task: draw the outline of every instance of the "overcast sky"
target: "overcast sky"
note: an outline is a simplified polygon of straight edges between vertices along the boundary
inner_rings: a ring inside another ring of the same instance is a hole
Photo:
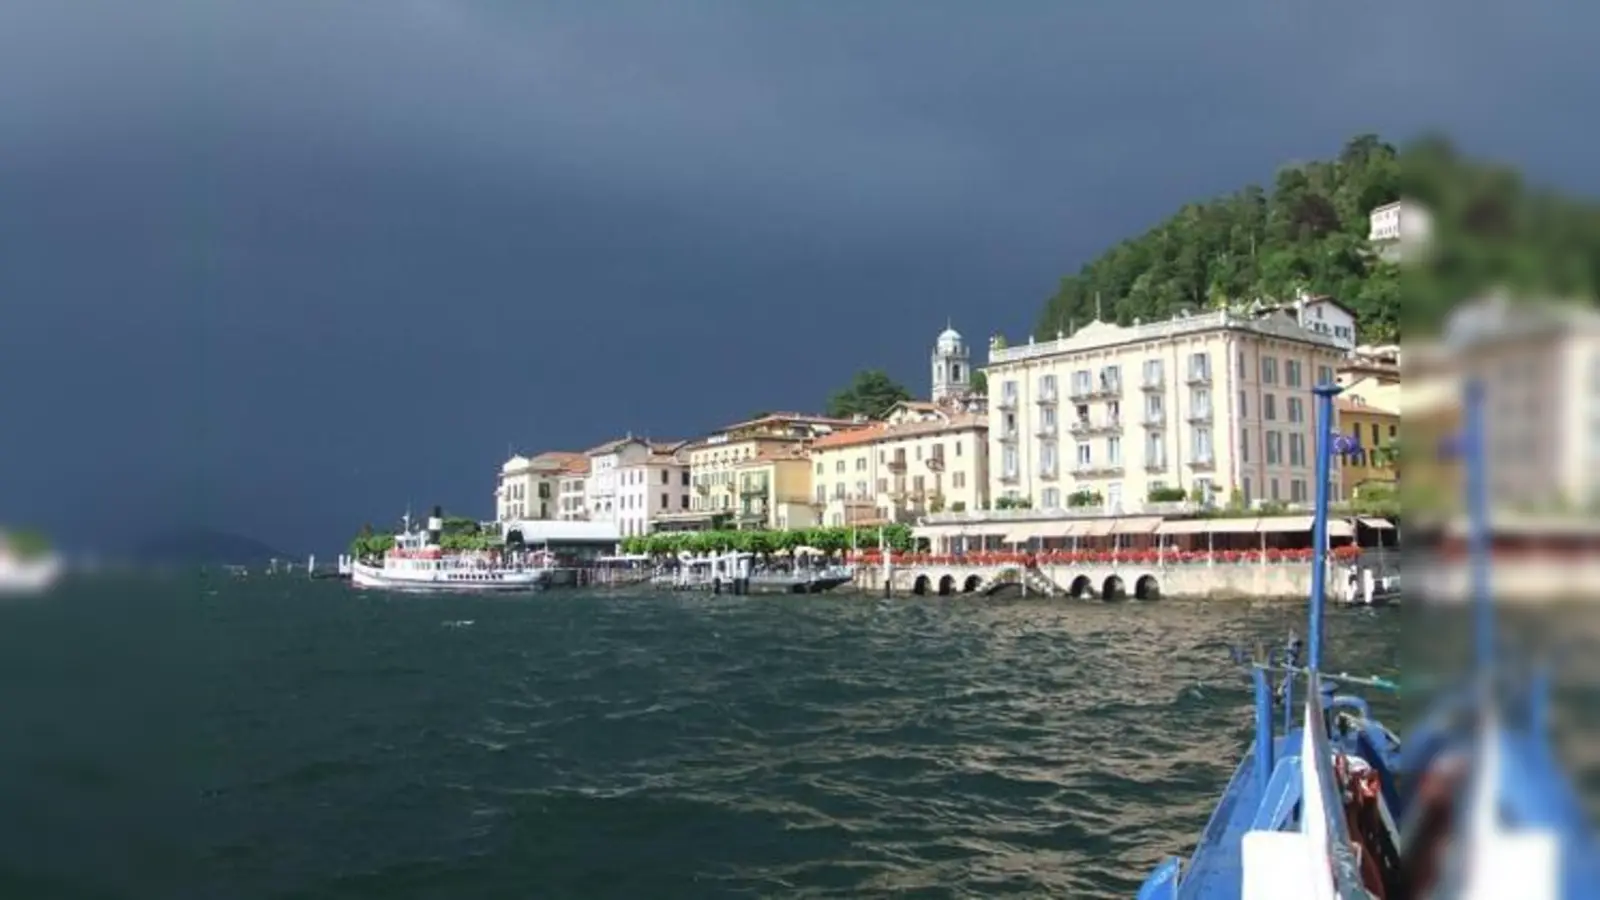
[[[1268,179],[1282,162],[1332,155],[1349,135],[1374,130],[1394,140],[1440,126],[1471,151],[1516,162],[1538,180],[1600,194],[1593,162],[1595,67],[1590,57],[1600,6],[1576,2],[1295,2],[1291,0],[980,2],[473,2],[466,0],[5,1],[0,21],[0,520],[103,532],[196,523],[252,535],[289,551],[336,551],[356,526],[434,503],[489,518],[496,469],[508,450],[581,449],[625,432],[688,438],[763,408],[814,409],[858,368],[877,366],[926,391],[929,344],[948,318],[980,348],[989,333],[1025,334],[1058,277],[1190,201]]]

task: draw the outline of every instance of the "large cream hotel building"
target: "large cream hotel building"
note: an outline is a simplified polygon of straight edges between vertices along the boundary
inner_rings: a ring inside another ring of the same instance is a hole
[[[1313,384],[1331,380],[1344,354],[1331,337],[1303,328],[1288,314],[1218,311],[1127,327],[1097,321],[1055,340],[1010,347],[993,340],[988,364],[991,495],[1046,511],[1076,506],[1113,515],[1141,512],[1154,490],[1178,488],[1211,503],[1311,502],[1314,476]]]

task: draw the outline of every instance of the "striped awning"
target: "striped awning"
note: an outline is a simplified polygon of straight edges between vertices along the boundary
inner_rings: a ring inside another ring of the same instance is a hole
[[[1202,519],[1163,520],[1157,529],[1157,533],[1164,535],[1202,534],[1211,531],[1211,526],[1214,520]]]
[[[1143,516],[1119,519],[1114,521],[1111,534],[1118,535],[1151,534],[1161,527],[1163,521],[1161,517],[1155,516]]]
[[[1245,534],[1256,533],[1261,519],[1254,517],[1245,517],[1243,518],[1222,518],[1199,520],[1205,522],[1207,526],[1200,530],[1214,534]]]
[[[1263,532],[1292,532],[1311,531],[1315,521],[1313,516],[1273,516],[1259,519],[1256,531]]]
[[[1079,523],[1079,528],[1073,533],[1077,536],[1088,537],[1101,537],[1111,535],[1119,519],[1100,519],[1086,520]]]

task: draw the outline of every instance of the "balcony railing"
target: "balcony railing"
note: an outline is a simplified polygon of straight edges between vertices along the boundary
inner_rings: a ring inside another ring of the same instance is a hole
[[[1071,432],[1076,435],[1089,435],[1121,432],[1122,426],[1119,418],[1106,417],[1100,418],[1075,421],[1071,427]]]
[[[1013,483],[1018,482],[1020,477],[1018,471],[1013,470],[1011,471],[1002,471],[999,477],[1002,482]]]
[[[1199,469],[1215,469],[1215,460],[1213,455],[1209,454],[1205,454],[1189,459],[1187,464],[1190,468]]]
[[[956,524],[977,524],[1000,521],[1051,521],[1102,518],[1109,514],[1107,507],[1102,504],[1093,506],[1044,509],[968,510],[957,512],[941,512],[927,515],[923,521],[931,525]],[[1121,515],[1153,515],[1174,516],[1194,514],[1202,509],[1201,505],[1186,501],[1134,504],[1123,500]]]
[[[924,460],[926,467],[931,471],[940,472],[944,471],[945,465],[945,458],[941,455],[936,454],[930,456]]]
[[[1164,412],[1148,412],[1142,417],[1141,424],[1146,428],[1162,428],[1166,423],[1166,417]]]
[[[1145,460],[1144,467],[1147,472],[1162,472],[1166,471],[1168,467],[1168,463],[1165,457],[1159,458],[1148,458]]]
[[[1014,393],[1009,395],[1002,395],[997,402],[997,408],[1004,410],[1014,410],[1017,405],[1017,398]]]
[[[1164,373],[1147,373],[1142,380],[1141,385],[1142,390],[1147,391],[1162,391],[1165,387]]]
[[[1059,476],[1059,469],[1055,466],[1041,466],[1038,472],[1038,477],[1044,480],[1056,480]]]
[[[1101,380],[1094,385],[1087,395],[1087,399],[1114,398],[1122,396],[1122,384],[1120,378]]]
[[[1016,428],[1008,429],[1002,431],[999,439],[1003,442],[1013,443],[1017,441],[1018,437],[1018,433]]]
[[[1204,423],[1212,421],[1213,417],[1213,412],[1210,408],[1190,410],[1186,418],[1189,423]]]
[[[1069,394],[1069,399],[1076,401],[1087,401],[1093,397],[1094,393],[1094,386],[1090,383],[1073,384]]]
[[[1210,370],[1191,370],[1185,382],[1190,385],[1206,385],[1212,383],[1212,376]]]
[[[1040,423],[1034,432],[1035,436],[1041,439],[1055,439],[1058,435],[1058,426],[1054,424],[1048,424]]]
[[[1058,394],[1056,390],[1052,389],[1045,391],[1041,391],[1040,395],[1036,398],[1036,403],[1040,405],[1052,405],[1058,402]]]
[[[1073,470],[1074,477],[1084,478],[1101,477],[1124,472],[1124,466],[1120,463],[1098,462],[1076,465]]]

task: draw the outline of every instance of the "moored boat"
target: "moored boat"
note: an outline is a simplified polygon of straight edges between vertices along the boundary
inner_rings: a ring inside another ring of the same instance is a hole
[[[402,534],[396,536],[395,545],[377,565],[359,560],[351,561],[349,568],[351,582],[355,587],[393,591],[431,593],[504,593],[537,591],[549,585],[551,569],[545,564],[531,559],[508,562],[500,556],[474,552],[451,552],[441,548],[442,516],[436,507],[424,531],[412,531],[408,514]]]

